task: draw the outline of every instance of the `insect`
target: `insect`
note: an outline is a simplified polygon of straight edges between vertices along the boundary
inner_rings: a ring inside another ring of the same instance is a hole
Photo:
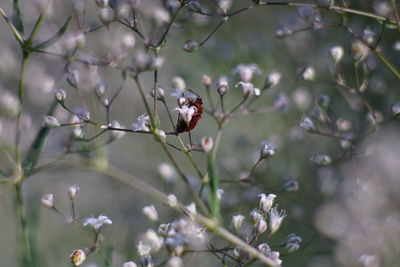
[[[192,117],[192,119],[188,122],[187,122],[180,116],[179,116],[175,131],[176,135],[177,134],[185,132],[189,132],[194,129],[201,117],[203,112],[203,103],[202,99],[198,96],[194,99],[187,99],[185,105],[189,107],[189,108],[193,107],[195,108],[195,112]]]

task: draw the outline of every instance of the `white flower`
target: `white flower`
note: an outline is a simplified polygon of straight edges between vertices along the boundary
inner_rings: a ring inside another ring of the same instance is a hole
[[[261,252],[261,253],[265,255],[270,255],[268,254],[272,251],[271,250],[270,246],[266,243],[261,243],[261,244],[257,246],[257,250]]]
[[[188,125],[192,119],[193,115],[197,112],[197,108],[194,106],[183,106],[180,108],[176,108],[175,110],[179,112],[182,117],[183,121],[184,120]]]
[[[305,68],[301,71],[301,74],[302,78],[306,81],[314,81],[316,78],[316,72],[314,68],[310,66],[309,66]]]
[[[143,243],[143,241],[139,241],[139,244],[137,246],[137,251],[139,255],[143,257],[144,256],[149,256],[151,251],[151,247],[148,245]]]
[[[137,118],[137,122],[132,123],[132,127],[133,131],[142,131],[146,132],[150,131],[149,126],[148,128],[149,117],[148,115],[142,114]]]
[[[247,97],[251,95],[255,94],[256,91],[260,91],[259,90],[258,88],[254,88],[254,85],[252,83],[248,82],[245,82],[247,83],[240,81],[242,82],[238,82],[235,86],[236,88],[240,87],[242,90],[244,96]]]
[[[261,143],[261,146],[260,157],[264,159],[269,158],[275,155],[275,154],[277,150],[276,146],[271,143],[267,141],[265,141]]]
[[[78,185],[74,184],[76,185],[73,185],[69,187],[68,188],[67,192],[71,200],[73,200],[78,196],[79,192],[80,189]]]
[[[278,211],[278,207],[276,206],[270,210],[269,213],[269,225],[272,233],[276,232],[279,228],[283,220],[286,216],[286,212],[284,210]]]
[[[76,250],[74,250],[70,256],[71,263],[77,266],[81,265],[85,260],[86,259],[86,255],[84,251],[80,249]]]
[[[167,202],[166,204],[171,207],[175,207],[178,203],[177,197],[173,194],[169,194],[167,197]]]
[[[260,68],[255,64],[239,64],[233,69],[232,73],[235,74],[239,74],[241,81],[242,81],[245,83],[246,83],[250,82],[254,74],[260,74],[261,72]]]
[[[135,262],[131,261],[127,262],[125,262],[122,267],[137,267],[137,264]]]
[[[52,128],[59,127],[61,125],[57,118],[54,117],[54,116],[46,115],[48,116],[44,116],[44,126],[46,126]]]
[[[268,258],[269,258],[274,261],[277,265],[281,265],[282,264],[282,260],[280,258],[279,260],[280,253],[277,251],[273,251],[268,254]]]
[[[111,133],[112,138],[115,140],[119,139],[125,136],[126,132],[117,130],[113,130]],[[111,127],[120,129],[123,128],[124,128],[124,126],[120,124],[117,120],[113,120],[111,124]]]
[[[64,102],[67,96],[67,94],[65,90],[61,89],[57,89],[56,91],[55,89],[55,99],[59,102]]]
[[[83,226],[91,226],[96,232],[99,231],[104,224],[112,224],[112,222],[107,216],[103,215],[99,215],[98,218],[92,217],[94,216],[85,219],[83,223]]]
[[[159,251],[162,246],[164,241],[163,238],[158,235],[153,229],[148,229],[145,234],[145,238],[148,244],[150,245],[152,252],[156,252]]]
[[[232,223],[235,230],[237,233],[240,230],[244,222],[245,217],[242,215],[236,215],[232,217]]]
[[[362,254],[358,259],[359,262],[362,263],[364,267],[379,267],[380,265],[380,261],[378,256],[370,254]]]
[[[264,89],[265,89],[276,86],[280,81],[282,76],[281,73],[277,72],[271,72],[266,78],[264,85]]]
[[[47,194],[43,196],[42,197],[41,201],[43,205],[50,208],[54,207],[54,195],[52,194]]]
[[[154,222],[158,220],[158,213],[154,205],[150,205],[143,208],[142,211],[146,216],[149,220]]]
[[[274,200],[276,197],[276,195],[274,194],[268,194],[268,196],[267,196],[264,194],[261,194],[257,195],[261,198],[260,201],[260,209],[264,211],[264,212],[268,212],[272,207]]]
[[[344,51],[343,47],[339,46],[335,46],[330,49],[330,54],[335,64],[341,61],[343,57],[344,53]]]

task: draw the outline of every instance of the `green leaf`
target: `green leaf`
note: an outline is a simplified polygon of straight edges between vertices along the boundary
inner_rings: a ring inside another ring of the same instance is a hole
[[[46,140],[51,128],[44,126],[39,130],[39,131],[30,148],[23,163],[24,174],[25,173],[27,177],[29,174],[35,167],[38,162]],[[56,109],[58,103],[55,101],[50,108],[47,114],[48,115],[53,115]]]
[[[20,10],[19,5],[19,0],[14,0],[13,7],[13,11],[12,22],[15,27],[22,36],[24,35],[24,28],[23,24]]]
[[[69,24],[71,20],[71,16],[69,16],[63,25],[58,31],[57,33],[47,40],[35,46],[35,49],[44,49],[49,47],[59,40],[64,34],[68,28]]]

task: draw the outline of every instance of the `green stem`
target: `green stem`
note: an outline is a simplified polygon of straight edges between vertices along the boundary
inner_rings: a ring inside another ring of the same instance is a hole
[[[381,54],[383,53],[381,53],[377,51],[376,50],[376,54],[378,57],[382,62],[396,77],[396,78],[400,79],[400,74],[398,70],[388,61],[386,57]]]
[[[15,185],[16,199],[16,209],[21,231],[21,239],[20,239],[22,249],[21,250],[21,266],[32,266],[32,249],[27,220],[25,208],[22,193],[22,185],[20,182]]]

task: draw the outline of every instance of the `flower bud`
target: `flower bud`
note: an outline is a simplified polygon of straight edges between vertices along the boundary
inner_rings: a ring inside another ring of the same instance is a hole
[[[183,91],[185,90],[186,86],[185,80],[181,77],[180,76],[176,76],[171,79],[171,83],[172,87],[180,90]]]
[[[226,77],[220,77],[217,84],[217,91],[222,97],[229,89],[229,85],[228,81]]]
[[[353,45],[351,46],[353,55],[355,60],[360,61],[364,60],[368,55],[370,49],[369,48],[366,44],[359,40],[357,40],[351,44]]]
[[[263,219],[263,215],[261,214],[259,210],[255,209],[251,211],[250,216],[252,220],[253,223],[255,224],[262,219]]]
[[[73,185],[69,187],[68,188],[67,193],[68,191],[68,195],[72,201],[73,200],[78,196],[80,190],[79,186],[75,184],[76,185]]]
[[[261,252],[262,254],[267,255],[271,252],[271,250],[270,246],[266,243],[263,243],[257,246],[257,250]]]
[[[177,206],[178,202],[177,197],[173,194],[169,194],[167,197],[167,203],[166,203],[169,207],[173,207]]]
[[[299,243],[288,243],[285,245],[285,249],[289,252],[287,253],[292,253],[298,250],[300,247]]]
[[[308,66],[301,70],[300,73],[301,77],[306,81],[314,81],[316,78],[316,72],[314,68],[310,66]]]
[[[203,137],[201,140],[201,146],[203,151],[206,152],[210,152],[212,150],[213,146],[213,141],[212,137]]]
[[[283,186],[283,190],[286,192],[294,192],[299,190],[300,188],[299,181],[298,183],[297,179],[291,179],[287,181],[286,181]]]
[[[167,142],[166,141],[166,136],[165,132],[159,129],[158,128],[155,132],[156,135],[158,139],[157,141],[159,141],[163,143]]]
[[[112,22],[115,18],[115,11],[112,9],[107,7],[105,8],[100,9],[99,13],[99,17],[102,23],[106,25],[107,25]]]
[[[300,127],[307,131],[307,132],[312,133],[316,132],[317,130],[316,124],[314,123],[315,122],[308,117],[306,115],[300,122]]]
[[[55,97],[56,101],[61,102],[59,103],[63,103],[65,100],[67,96],[67,94],[65,90],[61,89],[57,89],[56,91],[55,89]]]
[[[53,208],[54,206],[54,195],[50,193],[50,194],[43,195],[41,201],[44,206],[49,208]]]
[[[203,75],[202,80],[203,85],[208,88],[209,87],[212,85],[212,78],[208,75]]]
[[[335,64],[339,63],[342,59],[344,54],[344,50],[343,47],[339,46],[335,46],[330,49],[330,54],[332,59]]]
[[[158,221],[158,213],[154,205],[150,205],[143,208],[142,211],[149,220],[153,222]]]
[[[278,72],[272,72],[267,76],[265,80],[263,89],[267,89],[275,86],[280,82],[281,78],[282,75]]]
[[[263,219],[262,219],[258,221],[255,226],[255,231],[256,229],[257,234],[261,234],[265,232],[268,228],[267,222]]]
[[[187,52],[195,52],[198,48],[199,46],[197,42],[192,40],[186,40],[184,44],[183,49]]]
[[[76,249],[78,250],[74,250],[70,256],[71,263],[76,266],[78,266],[82,264],[85,260],[86,259],[86,255],[84,251],[80,249]]]
[[[233,227],[234,228],[236,232],[240,232],[239,231],[241,228],[244,222],[245,217],[242,215],[236,215],[232,217],[232,221]]]
[[[274,156],[277,150],[277,147],[271,143],[267,141],[265,141],[261,143],[261,145],[260,158],[264,159],[268,159]]]
[[[44,126],[51,128],[55,128],[60,126],[61,125],[57,118],[53,117],[55,116],[46,115],[45,117],[44,115]]]
[[[150,93],[151,97],[155,98],[155,92],[158,92],[157,93],[157,100],[162,101],[166,100],[165,99],[165,91],[161,86],[157,86],[157,91],[156,91],[153,88]]]
[[[391,108],[392,112],[392,114],[397,116],[398,115],[400,114],[400,102],[397,102],[393,104]]]

